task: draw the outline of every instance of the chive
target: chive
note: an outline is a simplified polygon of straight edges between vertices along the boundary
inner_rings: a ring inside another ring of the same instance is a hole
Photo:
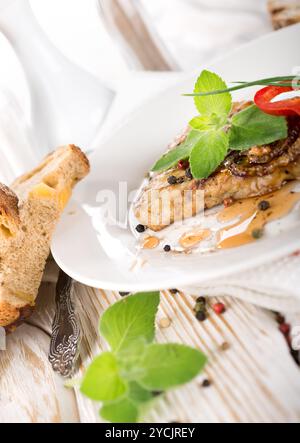
[[[215,95],[238,90],[246,88],[253,86],[278,86],[282,87],[291,86],[291,82],[294,80],[296,76],[286,76],[284,77],[279,77],[267,78],[250,82],[243,82],[237,81],[232,83],[237,83],[238,85],[227,88],[226,89],[210,91],[208,92],[198,93],[182,94],[185,96],[202,96]],[[290,82],[290,83],[279,83],[284,81]]]

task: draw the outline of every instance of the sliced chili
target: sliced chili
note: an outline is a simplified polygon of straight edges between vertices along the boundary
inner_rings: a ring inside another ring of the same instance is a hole
[[[257,92],[254,98],[254,101],[258,108],[259,108],[264,112],[268,114],[280,116],[299,115],[300,117],[300,97],[294,97],[289,99],[281,100],[276,102],[272,102],[272,99],[285,92],[296,91],[293,87],[289,86],[285,87],[271,86],[267,86]]]

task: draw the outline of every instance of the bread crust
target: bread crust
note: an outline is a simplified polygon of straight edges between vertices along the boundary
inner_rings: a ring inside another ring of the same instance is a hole
[[[17,196],[11,189],[4,185],[0,183],[0,224],[5,223],[9,225],[17,227],[20,223],[19,211],[18,206],[19,201]]]
[[[20,177],[12,184],[11,189],[4,185],[0,185],[0,326],[11,332],[30,315],[33,309],[45,266],[50,250],[50,243],[53,231],[76,183],[85,177],[90,171],[89,161],[83,152],[76,145],[67,145],[59,148],[44,159],[38,167]]]
[[[295,24],[300,22],[300,0],[268,0],[268,7],[274,29],[276,30],[290,25]]]

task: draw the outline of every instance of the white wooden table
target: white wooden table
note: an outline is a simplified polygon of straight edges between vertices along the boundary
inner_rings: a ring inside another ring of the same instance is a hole
[[[218,317],[209,309],[210,316],[203,324],[196,320],[193,312],[194,296],[180,293],[175,295],[163,290],[157,324],[157,338],[159,342],[174,341],[189,344],[202,350],[210,358],[205,373],[188,385],[169,393],[157,402],[156,406],[146,420],[152,422],[300,422],[300,370],[292,358],[284,338],[280,332],[273,313],[233,298],[222,299],[228,309],[224,315]],[[100,422],[98,412],[100,406],[83,397],[79,392],[64,388],[64,381],[52,371],[47,358],[52,319],[54,314],[54,280],[42,284],[36,310],[33,316],[12,335],[7,338],[7,351],[0,351],[0,422],[24,422],[28,423],[45,422]],[[119,293],[97,290],[77,284],[75,288],[77,309],[84,333],[81,350],[79,375],[83,373],[91,358],[103,350],[106,345],[97,333],[99,317],[108,306],[120,298]],[[88,68],[96,73],[101,71],[100,64],[91,62]],[[160,319],[166,317],[170,320],[170,326],[165,328],[160,327]],[[210,387],[202,388],[201,381],[207,377],[212,383]],[[111,61],[115,67],[121,63],[115,55]],[[300,324],[300,314],[292,319],[295,324]],[[78,16],[80,1],[76,1],[75,10]],[[51,16],[56,26],[54,7]],[[95,57],[96,46],[90,49]],[[46,275],[56,275],[48,269]],[[75,20],[74,29],[74,39],[77,30]],[[48,15],[45,9],[43,19]],[[79,49],[83,53],[84,44]],[[62,32],[63,39],[67,34]]]
[[[204,374],[189,384],[168,394],[158,401],[157,405],[145,419],[150,422],[300,422],[300,370],[290,355],[285,340],[280,332],[273,313],[233,298],[222,298],[227,307],[227,312],[222,316],[218,316],[209,308],[209,319],[202,323],[196,320],[193,312],[194,300],[192,296],[179,293],[175,295],[163,290],[157,324],[157,337],[159,342],[173,341],[192,345],[202,350],[210,358]],[[52,371],[47,359],[51,322],[54,312],[54,287],[52,283],[44,283],[41,288],[37,309],[32,318],[7,339],[8,350],[0,353],[0,422],[99,422],[98,405],[85,398],[79,393],[63,387],[63,380]],[[77,309],[85,336],[81,348],[79,376],[84,370],[91,358],[105,349],[105,342],[98,336],[97,329],[99,315],[112,303],[120,298],[118,293],[93,289],[77,284],[75,288]],[[167,317],[171,325],[165,329],[160,326],[160,320]],[[207,377],[212,383],[210,387],[202,388],[201,381]],[[210,304],[217,300],[211,299]]]

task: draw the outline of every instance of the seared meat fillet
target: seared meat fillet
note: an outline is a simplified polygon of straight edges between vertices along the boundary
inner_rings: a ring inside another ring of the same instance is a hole
[[[148,185],[144,187],[135,206],[135,215],[139,222],[155,231],[159,231],[174,222],[197,214],[203,207],[199,202],[199,190],[204,191],[204,206],[206,210],[222,203],[227,199],[238,200],[267,194],[281,188],[286,182],[300,178],[300,117],[288,117],[288,136],[285,140],[281,140],[265,146],[256,146],[246,151],[241,152],[237,151],[231,152],[217,171],[206,180],[198,180],[189,178],[185,171],[178,168],[174,168],[155,175],[151,178]],[[171,175],[179,179],[176,184],[169,184],[168,179]],[[167,195],[169,210],[163,211]],[[186,199],[186,191],[190,191],[190,196]],[[177,205],[180,199],[181,204]]]

